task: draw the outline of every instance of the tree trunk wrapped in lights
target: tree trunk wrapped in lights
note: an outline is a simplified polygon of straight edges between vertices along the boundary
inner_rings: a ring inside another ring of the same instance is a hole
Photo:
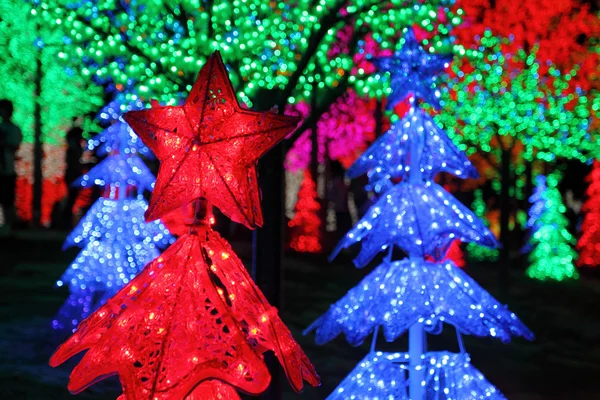
[[[373,333],[371,351],[331,395],[329,399],[359,398],[363,396],[400,399],[498,399],[504,397],[470,363],[459,333],[496,337],[507,343],[513,335],[532,339],[533,335],[521,321],[449,260],[434,262],[426,259],[440,260],[454,241],[473,242],[486,246],[496,246],[495,237],[474,214],[433,181],[435,174],[444,168],[463,178],[473,168],[464,154],[458,150],[446,136],[415,103],[422,98],[435,98],[433,76],[443,68],[443,58],[424,52],[409,30],[402,52],[381,61],[376,59],[375,64],[392,74],[392,90],[402,95],[392,96],[394,102],[411,95],[409,112],[359,158],[348,172],[354,176],[367,172],[373,187],[381,194],[379,198],[366,214],[345,236],[334,251],[333,257],[342,249],[361,242],[361,250],[354,261],[357,267],[364,267],[380,252],[387,251],[384,261],[311,325],[304,333],[315,331],[317,344],[324,344],[344,332],[349,343],[357,346]],[[461,349],[460,354],[427,352],[426,333],[439,333],[444,322],[456,327]],[[376,339],[380,326],[387,341],[392,341],[408,331],[409,353],[384,353],[376,350]],[[402,249],[409,257],[397,261],[393,260],[394,246]]]
[[[201,70],[185,104],[179,107],[162,107],[154,104],[152,109],[127,113],[124,118],[156,154],[161,163],[156,185],[146,216],[149,221],[191,202],[195,204],[195,216],[187,234],[183,235],[167,250],[101,308],[80,324],[78,330],[52,356],[51,365],[56,366],[77,353],[89,350],[72,373],[69,390],[79,392],[103,377],[113,374],[120,375],[124,398],[181,399],[216,399],[223,393],[233,398],[231,389],[214,386],[231,385],[246,393],[257,395],[266,390],[271,378],[261,354],[268,350],[274,351],[295,391],[301,390],[304,379],[314,386],[320,383],[312,365],[279,317],[276,309],[269,304],[227,242],[211,228],[212,204],[218,205],[222,212],[251,229],[263,224],[255,167],[258,158],[293,130],[299,122],[298,118],[268,113],[250,112],[239,107],[219,53],[215,53]]]

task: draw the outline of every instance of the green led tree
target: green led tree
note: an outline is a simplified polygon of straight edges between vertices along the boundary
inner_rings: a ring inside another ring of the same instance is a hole
[[[322,112],[350,85],[360,93],[383,94],[382,86],[377,77],[354,65],[354,57],[365,44],[363,39],[369,37],[383,49],[393,49],[404,27],[415,24],[428,33],[428,42],[434,51],[451,52],[453,47],[449,34],[451,29],[461,22],[461,11],[451,12],[452,0],[421,1],[379,0],[302,0],[294,2],[255,0],[232,0],[210,1],[186,0],[177,2],[168,0],[119,2],[103,0],[81,2],[77,7],[68,7],[72,0],[61,0],[63,7],[50,7],[61,24],[68,27],[74,46],[73,56],[84,60],[88,67],[82,72],[118,91],[127,91],[130,95],[172,104],[180,101],[171,93],[184,93],[189,90],[196,72],[213,51],[219,50],[229,68],[236,93],[245,104],[266,108],[276,105],[281,109],[287,104],[308,99],[315,86],[327,96],[320,96],[315,114]]]
[[[505,267],[500,269],[502,283],[507,287],[510,242],[509,223],[511,215],[516,215],[517,204],[514,193],[525,183],[517,178],[524,172],[526,162],[536,160],[549,163],[559,158],[585,160],[594,147],[597,134],[591,134],[588,129],[590,116],[587,97],[579,89],[570,86],[571,74],[563,74],[551,65],[547,76],[538,73],[540,66],[537,60],[535,47],[529,54],[522,50],[512,53],[503,53],[510,41],[493,37],[490,31],[486,31],[479,43],[479,47],[470,58],[457,60],[452,66],[452,76],[447,87],[442,92],[444,111],[435,117],[459,147],[470,155],[477,153],[485,160],[487,167],[484,171],[488,178],[492,178],[500,195],[500,240],[503,245],[500,254],[500,260]]]
[[[497,248],[490,248],[473,243],[469,243],[467,246],[467,253],[469,258],[475,261],[497,261],[499,252]],[[483,220],[489,228],[489,223],[485,217],[486,208],[486,204],[483,198],[483,193],[481,189],[477,189],[473,192],[475,197],[471,207],[476,216]],[[493,228],[491,232],[494,232]]]
[[[31,187],[34,177],[34,166],[37,160],[39,172],[44,177],[43,210],[47,211],[43,217],[49,217],[52,206],[48,201],[57,201],[57,196],[52,192],[57,190],[64,173],[64,137],[74,118],[96,110],[103,104],[102,90],[79,73],[81,64],[67,58],[66,53],[65,32],[62,25],[50,22],[51,17],[48,11],[40,7],[34,7],[31,2],[21,1],[1,1],[0,7],[0,98],[10,99],[15,107],[14,120],[23,132],[24,140],[19,153],[20,161],[17,166],[19,177],[18,183],[19,193],[18,200],[31,199]],[[17,203],[20,218],[27,219],[32,217],[31,201]],[[38,160],[34,159],[34,146],[36,131],[38,131]],[[42,149],[45,155],[44,163],[40,166]]]
[[[529,257],[530,265],[526,271],[527,275],[532,278],[543,280],[551,279],[560,281],[564,279],[578,279],[579,275],[576,270],[574,264],[577,255],[572,246],[576,241],[567,229],[569,222],[565,215],[566,209],[562,196],[557,187],[558,183],[557,175],[550,175],[546,180],[546,188],[532,196],[533,203],[531,210],[539,214],[536,219],[530,221],[532,231],[528,246],[531,250]]]

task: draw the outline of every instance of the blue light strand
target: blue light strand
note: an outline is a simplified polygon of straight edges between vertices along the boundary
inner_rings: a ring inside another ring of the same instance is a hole
[[[89,171],[73,182],[74,186],[88,187],[95,186],[106,186],[113,185],[124,189],[128,186],[133,186],[137,188],[139,194],[146,190],[152,190],[156,179],[149,169],[141,159],[137,157],[118,154],[111,154],[94,167]]]
[[[119,118],[99,134],[88,140],[88,150],[95,150],[97,156],[102,157],[106,156],[114,152],[117,152],[123,155],[133,155],[138,154],[150,159],[155,157],[148,147],[144,145],[140,138],[136,135],[126,122]]]
[[[123,243],[134,240],[146,246],[165,248],[174,242],[174,238],[164,224],[159,220],[146,223],[144,217],[144,213],[148,207],[147,202],[141,197],[136,199],[117,199],[101,198],[95,202],[76,227],[68,236],[63,246],[63,250],[73,246],[83,246],[90,241],[111,239],[115,238]]]
[[[54,329],[70,329],[73,333],[80,321],[103,304],[132,279],[144,268],[146,264],[160,255],[160,251],[154,244],[132,241],[122,241],[127,235],[112,235],[103,240],[94,240],[89,242],[57,282],[58,287],[68,284],[70,296],[60,309],[52,324]]]
[[[485,246],[494,247],[497,243],[493,233],[468,209],[437,184],[430,182],[419,185],[413,185],[406,182],[401,182],[382,195],[366,214],[345,236],[334,250],[330,258],[334,257],[343,249],[361,241],[362,245],[359,255],[354,260],[355,265],[360,268],[366,265],[380,252],[394,244],[409,254],[423,256],[429,255],[437,259],[442,257],[454,239],[458,239],[464,242],[474,242]]]
[[[323,344],[344,333],[350,345],[359,345],[373,332],[371,352],[355,369],[329,398],[334,399],[498,399],[503,397],[471,364],[462,344],[460,332],[481,336],[496,337],[506,342],[519,335],[532,341],[534,335],[520,320],[450,261],[439,262],[449,247],[456,240],[497,248],[497,241],[483,221],[433,181],[437,172],[448,172],[463,178],[478,176],[473,166],[425,112],[414,107],[420,101],[429,102],[434,108],[439,106],[439,93],[435,88],[435,75],[448,65],[449,57],[428,55],[409,29],[403,48],[392,57],[380,58],[373,61],[380,71],[390,72],[392,92],[388,100],[388,110],[410,95],[410,108],[406,116],[378,140],[351,167],[348,175],[354,177],[367,173],[370,185],[381,195],[365,215],[345,236],[334,250],[330,259],[343,250],[361,241],[361,250],[353,262],[360,268],[366,266],[380,251],[388,250],[388,258],[304,331],[316,331],[316,344]],[[435,334],[441,332],[444,321],[456,327],[462,354],[426,352],[426,332]],[[392,341],[409,331],[409,353],[373,353],[379,325],[387,341]],[[391,262],[394,246],[399,246],[409,257],[400,261]],[[426,256],[438,262],[425,261]]]
[[[417,323],[422,323],[430,330],[437,330],[442,322],[449,323],[464,333],[482,337],[496,337],[505,342],[509,342],[512,336],[522,336],[531,340],[534,334],[511,312],[494,298],[465,273],[451,262],[437,263],[404,259],[400,261],[384,262],[377,267],[343,297],[331,306],[327,312],[320,317],[305,330],[304,334],[315,331],[315,342],[320,345],[329,342],[342,333],[351,346],[359,346],[380,325],[386,341],[392,342],[407,331],[409,327]]]
[[[392,186],[390,180],[406,179],[410,171],[410,162],[409,158],[411,142],[417,137],[422,137],[424,143],[422,157],[421,169],[424,179],[431,180],[438,172],[446,172],[463,179],[470,178],[477,178],[479,174],[464,153],[460,151],[443,131],[439,128],[430,115],[421,109],[411,106],[406,115],[373,143],[354,163],[348,170],[346,175],[352,179],[368,173],[370,185],[377,193],[384,192]]]
[[[327,400],[347,400],[351,399],[370,400],[410,400],[406,389],[408,384],[407,376],[409,357],[408,353],[372,352],[366,356],[327,398]],[[505,398],[497,388],[487,381],[480,371],[471,365],[469,355],[465,353],[437,352],[429,352],[424,355],[423,365],[426,370],[424,385],[426,399],[447,400],[465,399],[474,400],[500,400]]]
[[[123,106],[114,100],[100,112],[99,119],[113,124],[88,142],[88,147],[96,151],[97,155],[106,157],[88,172],[75,181],[74,185],[85,187],[102,186],[108,190],[105,196],[96,201],[65,241],[63,248],[78,246],[83,248],[75,260],[56,283],[57,287],[68,286],[70,295],[57,314],[52,324],[54,329],[74,331],[79,323],[112,296],[139,273],[147,263],[160,255],[160,249],[165,248],[175,240],[163,223],[158,220],[146,224],[144,214],[148,206],[142,195],[145,190],[152,190],[156,179],[138,155],[151,152],[120,117],[124,111],[144,108],[140,101]]]

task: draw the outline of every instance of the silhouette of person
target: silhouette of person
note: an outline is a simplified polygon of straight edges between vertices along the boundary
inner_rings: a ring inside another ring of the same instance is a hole
[[[63,215],[63,227],[66,229],[71,229],[73,221],[73,207],[75,204],[80,188],[73,186],[74,181],[80,177],[83,173],[83,166],[81,160],[84,151],[82,145],[83,131],[81,127],[75,125],[76,119],[75,117],[73,120],[73,125],[67,133],[66,138],[67,142],[66,161],[65,179],[68,189],[68,194],[66,206]]]
[[[6,225],[11,229],[16,217],[15,210],[15,200],[16,178],[15,161],[17,151],[22,141],[22,134],[20,129],[13,123],[12,118],[14,109],[12,101],[4,99],[0,101],[0,204],[3,209],[6,221]]]

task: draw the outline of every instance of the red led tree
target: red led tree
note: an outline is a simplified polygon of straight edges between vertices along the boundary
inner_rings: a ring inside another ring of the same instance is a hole
[[[581,228],[582,234],[577,243],[576,247],[579,252],[579,257],[576,263],[579,267],[585,266],[590,267],[595,267],[600,265],[600,162],[595,160],[593,164],[593,169],[586,178],[589,185],[586,191],[587,198],[582,207],[582,211],[585,215]]]
[[[597,13],[591,7],[590,2],[579,0],[559,0],[555,1],[537,0],[522,1],[502,0],[458,0],[455,6],[464,9],[465,21],[461,27],[453,32],[457,35],[459,43],[470,46],[475,35],[482,35],[486,29],[491,29],[494,34],[505,37],[512,36],[514,49],[521,48],[530,49],[535,45],[540,46],[537,56],[542,62],[540,72],[544,76],[547,72],[546,60],[552,60],[563,72],[576,68],[580,72],[573,78],[585,91],[593,87],[598,88],[598,63],[600,55],[594,50],[593,41],[600,33],[600,26]]]
[[[298,193],[298,199],[295,208],[295,217],[287,224],[290,228],[290,247],[294,250],[300,252],[317,253],[321,252],[321,220],[319,214],[321,207],[319,203],[316,199],[317,194],[316,189],[316,185],[309,170],[305,170],[303,180]]]
[[[160,400],[236,398],[232,386],[254,396],[262,393],[270,384],[270,376],[261,354],[272,350],[281,363],[294,390],[301,391],[303,378],[316,387],[319,379],[312,365],[279,317],[276,309],[269,304],[229,245],[210,227],[212,203],[232,219],[252,229],[263,224],[255,168],[258,158],[293,130],[300,121],[294,117],[243,110],[238,105],[224,65],[218,53],[214,53],[201,70],[185,104],[179,107],[161,107],[154,103],[152,109],[127,113],[124,118],[161,161],[157,182],[146,215],[148,221],[158,218],[168,212],[193,202],[195,208],[194,219],[186,233],[102,307],[81,323],[76,332],[52,356],[50,364],[55,367],[82,350],[88,350],[71,375],[68,389],[75,393],[110,375],[118,374],[123,388],[123,399],[147,399]]]

